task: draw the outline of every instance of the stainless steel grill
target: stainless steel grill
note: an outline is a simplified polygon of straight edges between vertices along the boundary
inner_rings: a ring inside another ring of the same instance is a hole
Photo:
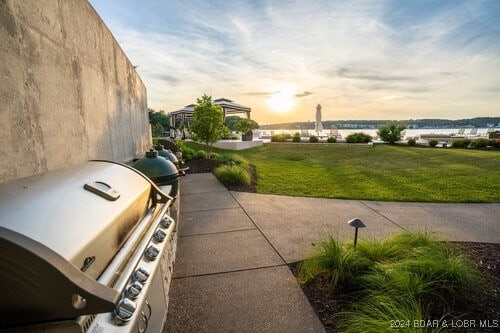
[[[106,161],[92,161],[82,165],[0,185],[0,289],[3,296],[0,300],[0,327],[1,331],[46,332],[160,332],[166,317],[170,279],[176,246],[176,222],[178,218],[178,202],[167,195],[170,186],[158,187],[141,173],[125,165]]]

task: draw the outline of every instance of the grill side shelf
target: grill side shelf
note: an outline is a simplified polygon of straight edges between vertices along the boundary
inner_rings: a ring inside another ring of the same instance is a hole
[[[92,279],[72,265],[61,256],[46,246],[21,234],[0,226],[0,279],[2,283],[0,289],[2,296],[0,300],[0,328],[73,318],[83,315],[108,312],[112,311],[119,300],[120,294],[115,290],[99,283]]]

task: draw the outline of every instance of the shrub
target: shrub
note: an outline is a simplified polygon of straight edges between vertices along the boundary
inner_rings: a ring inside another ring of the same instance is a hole
[[[194,158],[195,153],[194,149],[187,147],[186,147],[182,149],[182,155],[184,160],[188,161]]]
[[[253,131],[254,129],[258,129],[259,127],[258,123],[253,120],[244,118],[238,121],[234,126],[237,131],[244,135],[253,135]]]
[[[344,284],[353,281],[353,277],[357,276],[363,273],[370,271],[372,264],[370,260],[353,249],[342,245],[331,236],[326,240],[322,241],[309,258],[299,264],[299,277],[304,283],[319,274],[325,274],[328,280],[327,284],[331,292],[339,284]]]
[[[301,140],[300,134],[297,132],[293,135],[292,140],[294,142],[300,142]]]
[[[342,313],[339,315],[341,332],[348,333],[371,332],[391,332],[396,331],[410,333],[437,333],[441,331],[441,328],[429,328],[423,329],[413,326],[414,321],[424,320],[424,312],[421,305],[415,299],[399,299],[396,301],[392,298],[382,295],[377,296],[366,300],[356,310]],[[409,323],[408,328],[391,328],[388,323],[399,322],[398,320],[394,320],[394,318],[403,318],[401,321],[402,325]]]
[[[315,135],[311,135],[309,138],[309,142],[313,143],[317,143],[319,141],[318,137],[314,136]]]
[[[349,135],[346,137],[346,141],[349,143],[367,143],[371,141],[373,141],[372,140],[371,136],[365,133],[361,132],[356,132],[358,133],[353,133]]]
[[[471,140],[469,139],[459,139],[452,142],[452,147],[457,148],[468,148],[471,142]]]
[[[416,146],[416,139],[412,138],[409,138],[407,142],[409,146]]]
[[[458,139],[460,140],[456,140],[452,142],[452,147],[455,148],[462,148],[464,147],[464,143],[462,139]]]
[[[336,141],[337,141],[335,137],[328,137],[327,142],[330,143],[336,143]]]
[[[244,166],[237,165],[222,165],[215,168],[214,174],[218,179],[221,183],[227,186],[244,185],[249,185],[251,181],[251,178],[249,173]]]
[[[234,134],[230,132],[229,133],[225,132],[224,132],[221,138],[221,139],[226,140],[237,140],[239,139],[238,135]]]
[[[457,255],[455,250],[449,244],[438,241],[424,232],[404,232],[390,237],[384,241],[361,241],[354,250],[352,242],[341,244],[331,237],[317,246],[310,257],[299,265],[299,278],[305,282],[314,277],[326,278],[327,287],[332,288],[338,287],[347,292],[353,301],[352,310],[339,314],[340,324],[343,332],[386,332],[391,331],[386,324],[395,318],[404,318],[408,320],[427,320],[439,313],[446,313],[447,309],[457,303],[464,307],[473,297],[483,282],[478,271],[464,257]],[[424,330],[428,332],[438,332],[439,330]],[[421,332],[421,330],[407,330],[411,332]]]
[[[482,138],[474,140],[471,142],[471,146],[477,148],[484,148],[488,146],[489,142],[489,140],[487,139]]]
[[[381,126],[380,126],[378,132],[377,130],[377,135],[378,135],[380,139],[391,144],[395,144],[393,143],[401,140],[402,132],[406,127],[405,125],[394,121],[393,121]]]
[[[194,159],[205,159],[206,157],[207,156],[205,151],[203,150],[199,150],[193,155]]]
[[[248,162],[242,157],[240,155],[234,154],[222,154],[218,156],[215,159],[217,165],[237,165],[244,166],[244,167],[248,166]]]
[[[215,152],[211,152],[209,156],[210,159],[217,159],[219,157],[219,153]]]
[[[434,139],[433,140],[429,140],[428,144],[429,144],[430,147],[435,147],[438,143],[438,141]]]
[[[290,134],[276,134],[271,137],[271,142],[285,142],[286,140],[291,138]]]
[[[187,146],[185,141],[179,140],[174,140],[174,142],[179,148],[179,150],[180,148],[183,152],[184,150]]]

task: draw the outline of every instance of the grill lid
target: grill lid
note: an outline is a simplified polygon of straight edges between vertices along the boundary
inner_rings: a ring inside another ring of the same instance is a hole
[[[173,163],[178,167],[179,163],[177,158],[175,154],[173,154],[170,150],[164,149],[164,146],[160,144],[159,144],[155,146],[155,148],[158,152],[158,155],[163,157],[169,160]]]
[[[164,202],[164,195],[146,177],[130,167],[112,162],[92,161],[81,165],[40,175],[0,184],[0,276],[2,297],[0,301],[0,328],[4,327],[72,318],[82,315],[112,311],[121,295],[115,290],[96,281],[122,247],[141,220],[156,207],[156,202]]]
[[[158,157],[158,151],[152,149],[146,152],[145,157],[142,158],[135,162],[132,166],[138,170],[142,172],[151,179],[156,182],[157,179],[165,179],[163,178],[176,179],[179,174],[177,169],[175,165],[170,161],[162,157]]]
[[[136,224],[151,205],[151,186],[148,180],[128,167],[115,163],[94,161],[77,166],[15,181],[0,185],[0,226],[26,236],[46,246],[95,279],[100,275],[106,266],[125,241]],[[93,261],[89,267],[89,260]]]

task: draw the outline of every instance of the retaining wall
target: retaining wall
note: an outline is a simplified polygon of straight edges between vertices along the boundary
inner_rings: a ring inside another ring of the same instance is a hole
[[[90,159],[105,159],[123,162],[131,159],[150,147],[150,128],[148,119],[146,88],[130,62],[99,16],[86,0],[0,0],[0,136],[0,183],[80,163]]]

